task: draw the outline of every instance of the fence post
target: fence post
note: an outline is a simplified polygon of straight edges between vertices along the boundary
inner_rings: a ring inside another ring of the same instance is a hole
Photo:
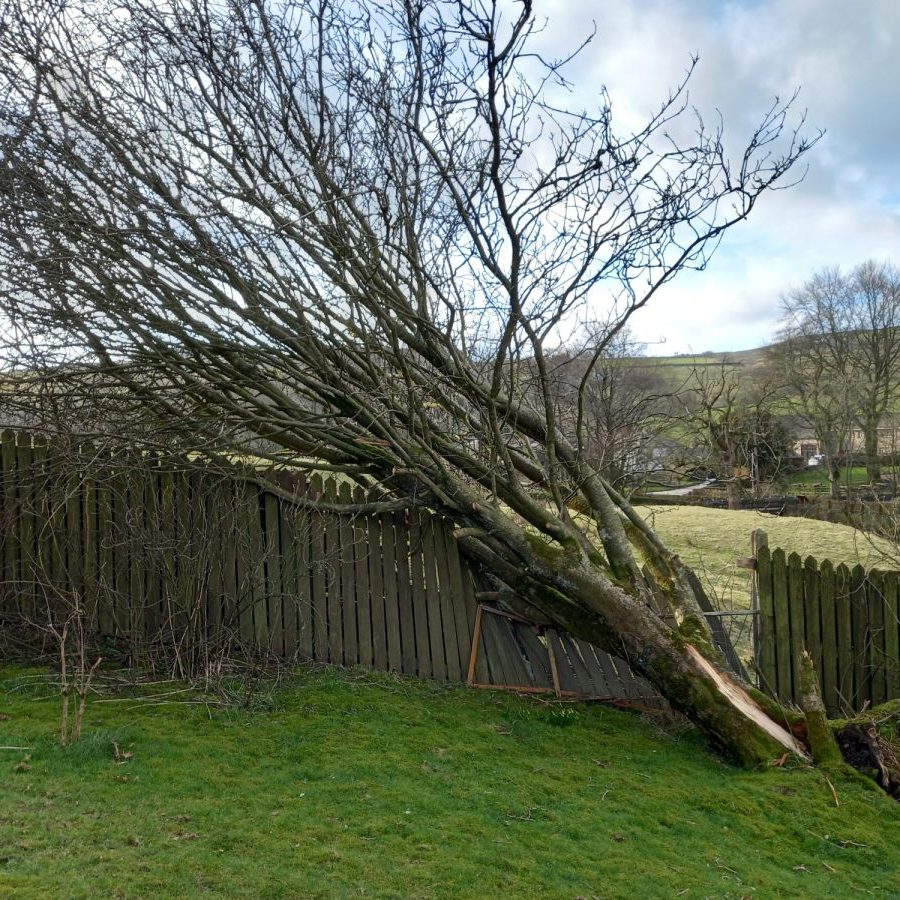
[[[764,639],[766,632],[762,622],[760,583],[765,580],[768,600],[771,594],[771,579],[768,564],[768,535],[763,529],[756,529],[751,534],[751,554],[755,562],[751,575],[751,608],[753,612],[753,633],[754,665],[759,681],[759,686],[764,689],[768,686],[774,687],[774,679],[770,683],[771,674],[764,659],[767,654]],[[761,556],[765,557],[762,561],[763,571],[760,571]],[[768,602],[767,609],[772,605]],[[761,554],[761,549],[766,552]]]

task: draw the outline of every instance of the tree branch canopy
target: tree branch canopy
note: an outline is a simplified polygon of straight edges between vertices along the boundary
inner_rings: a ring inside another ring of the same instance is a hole
[[[723,749],[756,763],[779,742],[731,703],[685,645],[689,641],[711,656],[708,632],[679,561],[655,538],[643,534],[634,548],[632,510],[591,465],[588,415],[562,415],[551,360],[568,335],[599,312],[604,323],[586,354],[582,393],[606,347],[679,270],[703,266],[727,229],[746,218],[762,194],[780,184],[815,142],[790,125],[790,104],[771,107],[737,159],[727,157],[721,133],[689,114],[686,76],[637,132],[617,131],[610,99],[600,91],[586,110],[570,105],[564,63],[544,60],[533,50],[539,24],[529,4],[401,0],[373,5],[352,0],[58,2],[12,0],[0,25],[0,256],[3,308],[16,329],[61,366],[78,356],[121,372],[126,390],[192,441],[281,450],[348,470],[389,497],[428,505],[465,529],[465,546],[489,574],[563,626],[625,656]],[[654,576],[681,624],[674,630],[649,609],[642,565],[650,553]],[[575,498],[587,516],[569,512]]]

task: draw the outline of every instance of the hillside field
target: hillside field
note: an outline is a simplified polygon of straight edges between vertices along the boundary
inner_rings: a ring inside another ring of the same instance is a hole
[[[638,508],[652,523],[672,550],[693,568],[722,608],[748,608],[750,603],[750,572],[735,565],[735,559],[749,557],[751,532],[756,528],[768,532],[770,547],[814,557],[852,566],[858,563],[867,568],[900,569],[900,551],[887,541],[842,525],[796,517],[781,517],[749,510],[733,511],[686,506],[646,506]]]

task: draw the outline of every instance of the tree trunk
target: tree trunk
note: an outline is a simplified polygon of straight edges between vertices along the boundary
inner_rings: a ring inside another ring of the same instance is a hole
[[[830,496],[834,499],[840,499],[840,490],[841,468],[834,456],[829,456],[827,460],[829,483]]]
[[[739,482],[735,477],[726,482],[726,493],[728,510],[739,510],[741,506],[740,486]]]
[[[728,510],[736,510],[740,509],[740,502],[741,496],[739,475],[737,475],[736,458],[736,454],[731,446],[725,450],[724,459],[726,471],[726,494]]]
[[[879,417],[868,416],[864,424],[864,446],[865,462],[868,482],[874,484],[881,480],[881,469],[878,450],[878,433]]]
[[[516,570],[503,569],[502,579],[529,604],[572,634],[626,660],[633,670],[647,679],[674,708],[684,714],[704,733],[715,748],[748,768],[768,763],[787,752],[808,760],[806,749],[796,738],[770,717],[736,681],[722,672],[703,654],[716,655],[704,630],[690,625],[670,629],[644,602],[611,581],[587,560],[575,558],[540,541],[534,541],[534,557]],[[484,558],[476,549],[472,554],[483,563]],[[462,537],[462,549],[472,549]]]

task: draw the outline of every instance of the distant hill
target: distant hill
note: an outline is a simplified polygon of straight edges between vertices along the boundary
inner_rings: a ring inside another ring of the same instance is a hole
[[[750,373],[765,367],[769,345],[748,350],[725,352],[708,352],[704,353],[666,356],[650,356],[630,357],[627,361],[630,366],[653,373],[662,377],[671,387],[676,387],[688,379],[694,369],[706,367],[718,367],[724,360],[727,365]]]

